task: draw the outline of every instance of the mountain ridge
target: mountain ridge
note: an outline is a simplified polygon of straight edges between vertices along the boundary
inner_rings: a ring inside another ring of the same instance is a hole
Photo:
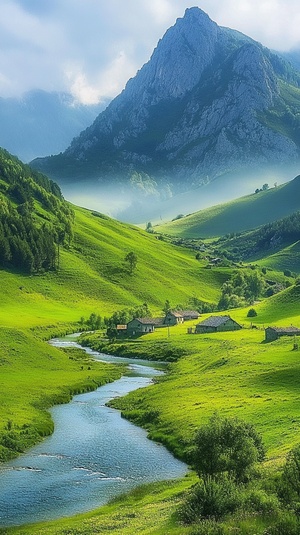
[[[295,134],[299,124],[300,99],[291,99],[283,87],[284,83],[300,95],[300,75],[289,63],[250,38],[234,30],[220,27],[198,8],[190,8],[165,34],[159,42],[150,59],[127,84],[125,88],[95,120],[92,124],[75,139],[63,154],[33,161],[33,166],[47,173],[61,184],[91,181],[98,185],[114,183],[126,189],[134,172],[140,174],[142,183],[151,180],[157,196],[169,189],[170,195],[203,185],[226,173],[265,168],[270,164],[282,166],[299,161],[300,142]],[[267,114],[272,114],[272,122]]]

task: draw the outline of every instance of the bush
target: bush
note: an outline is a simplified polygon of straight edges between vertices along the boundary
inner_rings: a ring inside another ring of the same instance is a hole
[[[278,488],[278,494],[281,499],[284,503],[293,507],[295,511],[300,511],[300,445],[299,445],[289,452],[279,483]]]
[[[214,414],[206,425],[202,426],[197,432],[195,437],[193,449],[191,453],[191,461],[198,475],[204,478],[221,474],[226,473],[236,481],[245,481],[249,479],[254,464],[258,461],[263,461],[265,453],[261,438],[252,425],[236,418],[227,418],[221,419],[218,414]]]
[[[257,313],[255,309],[253,308],[251,308],[248,310],[247,317],[256,317],[257,315]]]
[[[238,507],[240,505],[241,501],[237,488],[233,481],[225,477],[222,477],[217,480],[212,478],[205,481],[201,481],[194,487],[179,511],[179,514],[184,523],[189,524],[202,519],[213,518],[217,520],[223,517],[225,514],[234,512]]]
[[[263,533],[263,535],[300,535],[299,523],[296,517],[290,514],[285,514],[285,516],[277,521],[274,525],[266,529]]]
[[[279,505],[278,498],[274,494],[269,495],[263,490],[259,489],[257,490],[255,489],[248,492],[244,500],[244,507],[247,511],[251,511],[259,513],[265,515],[277,513],[279,509]]]

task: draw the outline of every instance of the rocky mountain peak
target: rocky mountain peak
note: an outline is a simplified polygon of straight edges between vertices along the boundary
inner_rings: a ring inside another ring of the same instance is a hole
[[[147,91],[152,94],[151,104],[155,103],[158,99],[182,97],[188,91],[199,81],[204,70],[212,61],[215,54],[216,45],[220,36],[220,29],[200,8],[188,8],[185,13],[184,17],[177,19],[175,25],[170,28],[159,42],[148,63],[144,65],[135,78],[130,80],[126,87],[127,96],[136,97],[141,94],[141,88],[147,87]]]
[[[94,123],[75,140],[63,155],[44,161],[37,162],[37,167],[49,173],[54,168],[53,178],[58,178],[58,172],[69,174],[73,181],[74,176],[105,180],[127,180],[134,172],[147,174],[158,184],[166,184],[174,191],[185,190],[192,186],[204,184],[223,174],[244,168],[275,163],[298,161],[300,144],[295,129],[299,113],[295,99],[289,96],[299,92],[300,74],[260,44],[234,30],[220,27],[198,7],[188,9],[165,34],[159,42],[150,59],[127,84],[123,92],[98,117]],[[291,83],[295,84],[290,93],[285,89],[281,94],[281,88]],[[290,115],[294,122],[288,123]]]

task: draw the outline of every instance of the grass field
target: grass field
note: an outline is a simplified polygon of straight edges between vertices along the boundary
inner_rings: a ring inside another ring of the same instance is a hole
[[[280,219],[300,209],[300,180],[298,176],[292,181],[281,186],[273,187],[266,191],[262,191],[256,194],[249,195],[233,201],[208,208],[172,222],[155,227],[156,231],[164,234],[186,238],[207,238],[223,236],[227,234],[240,232],[256,228],[267,223]]]
[[[1,384],[0,395],[1,411],[0,422],[1,454],[3,458],[19,452],[52,431],[53,425],[46,409],[54,403],[67,402],[72,394],[94,388],[99,384],[117,377],[122,371],[112,366],[92,363],[80,353],[63,352],[48,345],[44,340],[55,334],[74,329],[81,316],[87,317],[93,312],[108,317],[113,311],[147,302],[154,315],[160,315],[166,299],[175,307],[179,303],[186,306],[193,297],[209,302],[217,302],[221,286],[231,273],[230,268],[205,269],[205,262],[197,261],[192,251],[170,245],[143,231],[76,207],[75,237],[71,247],[61,251],[61,271],[28,276],[1,270],[0,348]],[[115,401],[114,405],[122,410],[125,416],[147,428],[152,438],[165,444],[177,455],[184,459],[196,428],[207,420],[216,409],[223,415],[236,415],[254,424],[261,433],[267,447],[268,465],[275,466],[281,463],[287,451],[298,441],[300,420],[298,384],[300,379],[299,352],[293,350],[293,339],[284,339],[265,345],[263,327],[268,324],[300,326],[300,286],[292,286],[281,293],[254,305],[257,312],[255,323],[262,330],[246,328],[239,332],[210,335],[188,335],[186,330],[193,322],[170,328],[170,337],[167,329],[161,329],[132,343],[131,352],[143,357],[167,351],[181,358],[170,365],[169,374],[152,386]],[[164,535],[192,534],[192,529],[179,524],[174,513],[185,491],[196,479],[191,475],[181,481],[144,487],[96,512],[78,517],[35,526],[7,529],[2,533],[45,534],[89,534],[109,532],[122,535],[134,533]],[[247,308],[229,311],[233,318],[250,328],[251,318],[247,318]],[[123,259],[129,251],[134,251],[138,258],[137,268],[131,275]],[[258,519],[252,519],[242,534],[263,533]]]
[[[212,302],[217,301],[221,285],[228,276],[229,270],[216,270],[212,273],[204,269],[204,265],[196,261],[191,252],[165,243],[140,230],[83,209],[75,209],[76,216],[74,241],[69,249],[61,250],[60,271],[29,275],[1,270],[0,346],[1,378],[0,402],[2,408],[0,418],[0,431],[3,447],[0,451],[3,458],[15,453],[51,431],[52,425],[49,415],[40,410],[60,401],[69,399],[70,393],[89,389],[119,373],[108,367],[106,371],[94,366],[90,373],[81,363],[69,359],[60,351],[47,345],[41,341],[57,333],[75,329],[81,317],[88,318],[93,311],[104,317],[121,308],[132,307],[147,302],[154,313],[160,312],[167,298],[174,306],[178,303],[188,304],[189,299],[196,296],[206,301]],[[130,250],[136,251],[138,262],[136,271],[131,275],[123,259]],[[8,433],[7,422],[13,420],[15,437],[10,449],[7,439]],[[21,430],[26,426],[26,433]]]

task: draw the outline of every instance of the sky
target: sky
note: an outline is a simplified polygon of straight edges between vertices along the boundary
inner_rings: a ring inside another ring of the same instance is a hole
[[[64,91],[72,93],[74,100],[86,104],[92,104],[115,97],[124,87],[128,79],[134,76],[144,63],[148,61],[158,41],[177,18],[183,16],[186,8],[198,6],[220,25],[239,30],[268,47],[280,51],[300,48],[300,13],[299,0],[204,0],[190,3],[185,0],[1,0],[0,23],[0,97],[20,97],[29,90],[40,89],[47,91]]]

